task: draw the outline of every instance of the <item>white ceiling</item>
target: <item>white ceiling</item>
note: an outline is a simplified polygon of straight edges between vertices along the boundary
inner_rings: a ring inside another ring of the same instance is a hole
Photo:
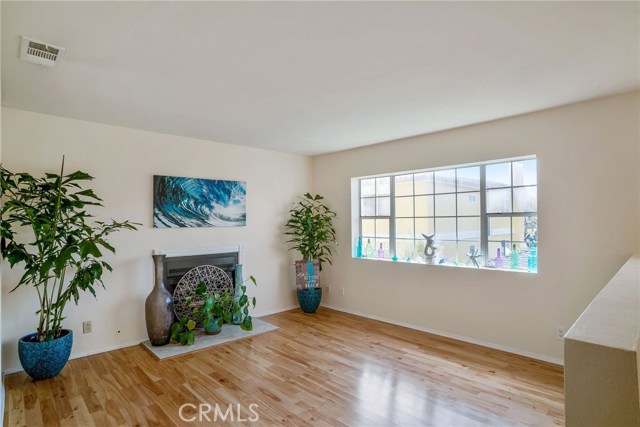
[[[10,107],[109,124],[300,154],[326,153],[486,121],[633,89],[639,87],[639,2],[512,2],[16,2],[2,1],[2,105]],[[69,49],[60,68],[48,68],[18,60],[21,34]]]

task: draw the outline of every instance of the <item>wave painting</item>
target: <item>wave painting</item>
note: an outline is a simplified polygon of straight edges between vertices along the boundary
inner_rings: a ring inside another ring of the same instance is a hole
[[[246,183],[241,181],[232,181],[163,176],[154,176],[154,228],[203,227],[246,226]]]

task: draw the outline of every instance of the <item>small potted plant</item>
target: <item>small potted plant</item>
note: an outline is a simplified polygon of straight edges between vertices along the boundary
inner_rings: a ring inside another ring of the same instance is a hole
[[[294,207],[289,211],[290,217],[285,226],[285,235],[289,237],[288,243],[292,244],[289,250],[296,250],[302,255],[302,260],[296,261],[296,280],[298,301],[304,312],[311,313],[315,312],[320,303],[323,289],[315,284],[319,284],[319,276],[324,262],[331,264],[331,256],[333,255],[336,242],[335,230],[332,223],[336,214],[323,203],[323,197],[319,195],[312,195],[308,192],[302,196]]]
[[[116,231],[126,229],[135,230],[137,224],[129,222],[108,222],[92,221],[86,209],[93,206],[102,206],[101,201],[91,189],[84,189],[81,184],[94,178],[84,172],[79,171],[64,175],[64,157],[59,174],[48,173],[43,177],[34,177],[27,173],[13,173],[0,166],[1,195],[3,199],[1,229],[2,242],[1,249],[2,255],[12,268],[18,264],[23,264],[24,271],[20,280],[12,291],[22,286],[33,286],[38,300],[38,325],[35,332],[20,338],[18,345],[19,358],[23,369],[35,380],[53,377],[63,369],[70,355],[73,339],[73,331],[63,328],[64,312],[68,302],[72,299],[77,305],[82,292],[89,291],[95,298],[97,285],[104,287],[102,280],[104,271],[112,271],[111,266],[102,259],[104,250],[115,253],[115,248],[107,242],[107,236]]]
[[[196,294],[204,299],[203,305],[194,308],[194,314],[201,322],[205,332],[208,335],[215,335],[221,332],[225,319],[230,320],[231,314],[231,310],[233,303],[233,293],[228,291],[211,295],[207,294],[207,289],[204,283],[199,284]]]
[[[250,301],[246,293],[246,282],[250,281],[257,286],[257,280],[252,275],[246,281],[236,284],[237,292],[230,290],[219,293],[210,293],[204,281],[199,283],[193,296],[184,297],[185,302],[193,307],[193,313],[190,317],[184,316],[171,326],[171,339],[182,345],[189,345],[195,343],[195,331],[199,324],[207,335],[215,335],[221,332],[224,324],[238,324],[242,330],[251,331],[253,327],[252,318],[249,314],[249,304],[255,309],[256,301],[254,296]],[[234,319],[240,319],[237,323]]]

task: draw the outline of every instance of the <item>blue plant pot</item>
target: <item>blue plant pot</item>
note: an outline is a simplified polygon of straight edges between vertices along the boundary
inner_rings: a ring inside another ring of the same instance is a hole
[[[213,320],[207,323],[205,322],[204,330],[206,335],[215,335],[220,333],[221,331],[221,327],[219,322],[219,318],[213,318]]]
[[[53,377],[59,373],[65,366],[70,356],[73,342],[73,334],[71,330],[62,330],[62,336],[56,339],[49,341],[37,342],[29,341],[36,337],[35,333],[27,335],[21,338],[18,343],[18,350],[20,362],[25,372],[35,380],[40,380]]]
[[[301,289],[297,290],[297,296],[300,306],[304,312],[309,313],[315,313],[321,301],[322,293],[322,288],[318,287],[315,287],[311,289]]]

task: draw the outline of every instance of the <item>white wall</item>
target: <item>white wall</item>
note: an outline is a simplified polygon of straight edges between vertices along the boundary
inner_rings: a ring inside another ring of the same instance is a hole
[[[435,330],[550,360],[561,362],[563,343],[555,338],[556,325],[569,327],[603,286],[638,247],[640,180],[638,162],[639,155],[638,92],[634,92],[483,124],[342,152],[313,157],[313,190],[325,196],[327,202],[338,214],[337,228],[340,254],[323,275],[323,284],[332,286],[333,291],[324,302],[329,306]],[[538,157],[539,271],[537,275],[507,272],[372,261],[351,258],[350,207],[350,177],[502,159],[531,154]],[[336,291],[345,287],[345,297]]]
[[[2,115],[2,157],[8,170],[39,174],[58,171],[62,155],[66,153],[66,171],[81,169],[97,178],[90,185],[104,200],[105,208],[99,212],[103,218],[126,219],[142,223],[139,231],[117,233],[112,239],[118,255],[108,257],[115,271],[105,278],[106,290],[99,289],[96,301],[90,294],[82,295],[79,307],[69,304],[64,325],[75,332],[73,351],[75,355],[139,342],[145,339],[144,300],[152,288],[153,274],[152,249],[190,248],[239,244],[245,247],[244,273],[257,277],[259,287],[249,291],[258,298],[255,313],[277,311],[295,305],[294,283],[290,279],[290,261],[294,258],[287,253],[281,231],[291,202],[311,188],[311,159],[304,157],[105,125],[3,108]],[[247,226],[237,228],[152,229],[153,174],[247,181]],[[17,281],[21,272],[9,269],[5,262],[2,273],[2,350],[5,369],[12,370],[19,366],[16,347],[19,337],[35,330],[37,320],[34,313],[37,308],[34,289],[22,288],[9,295],[9,290]],[[81,325],[84,320],[93,320],[93,333],[83,335]]]

